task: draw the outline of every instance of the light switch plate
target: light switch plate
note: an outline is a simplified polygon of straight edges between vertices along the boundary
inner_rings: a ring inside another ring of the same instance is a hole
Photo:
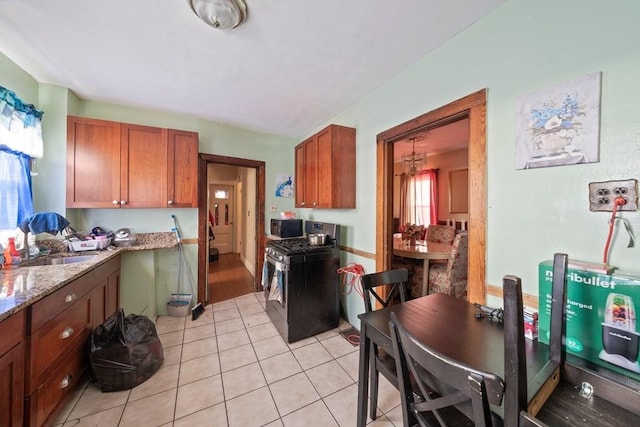
[[[613,212],[614,200],[620,196],[625,200],[625,204],[618,206],[617,211],[638,211],[638,197],[637,180],[632,179],[626,180],[616,180],[601,182],[593,182],[589,184],[589,199],[591,211],[606,211]]]

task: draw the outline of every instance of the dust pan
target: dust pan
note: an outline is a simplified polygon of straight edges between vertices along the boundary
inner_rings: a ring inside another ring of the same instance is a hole
[[[191,310],[191,306],[190,301],[174,300],[176,301],[169,301],[167,304],[167,312],[169,316],[176,317],[185,317],[189,314]]]

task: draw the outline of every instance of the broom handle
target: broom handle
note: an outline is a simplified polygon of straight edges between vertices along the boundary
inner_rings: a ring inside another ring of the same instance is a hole
[[[180,233],[178,227],[176,218],[174,214],[170,214],[173,221],[174,226],[172,230],[175,232],[179,251],[180,262],[179,262],[177,290],[177,296],[179,300],[182,289],[182,276],[183,272],[182,271],[184,263],[184,255],[182,246]]]
[[[181,238],[180,233],[178,227],[176,218],[174,214],[171,215],[174,225],[174,227],[172,231],[174,231],[176,235],[177,241],[179,243],[181,242]]]
[[[183,248],[181,242],[181,238],[176,218],[174,214],[171,215],[174,225],[173,231],[175,231],[180,253],[181,262],[179,267],[178,290],[178,295],[180,295],[181,288],[182,282],[182,269],[186,273],[192,296],[195,292],[189,264],[185,257]]]

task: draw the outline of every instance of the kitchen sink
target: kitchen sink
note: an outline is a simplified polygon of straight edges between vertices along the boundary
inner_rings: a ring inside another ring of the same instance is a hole
[[[98,254],[92,254],[90,255],[64,256],[58,256],[38,258],[24,262],[20,265],[27,267],[32,266],[59,265],[63,265],[72,264],[90,261],[95,259]]]

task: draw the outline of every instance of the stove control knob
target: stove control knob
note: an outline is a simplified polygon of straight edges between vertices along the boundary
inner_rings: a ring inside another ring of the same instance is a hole
[[[283,255],[279,255],[278,258],[279,261],[283,261],[284,260],[284,256]]]

